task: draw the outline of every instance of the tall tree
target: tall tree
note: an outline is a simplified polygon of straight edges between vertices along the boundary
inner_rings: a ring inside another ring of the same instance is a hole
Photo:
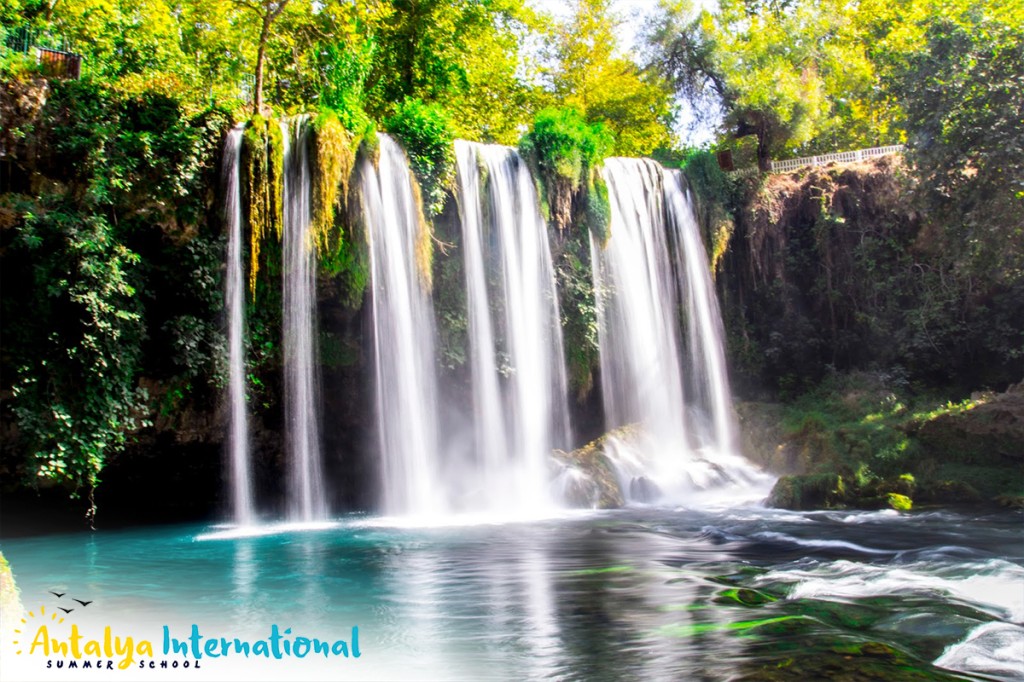
[[[949,228],[944,245],[947,254],[957,259],[957,266],[974,277],[1003,284],[1024,283],[1024,98],[1024,9],[1002,15],[984,1],[962,12],[926,19],[921,48],[908,55],[901,69],[894,73],[890,88],[905,110],[909,157],[922,181],[928,203],[944,221]]]
[[[460,135],[490,138],[505,142],[513,142],[518,125],[529,120],[528,88],[519,77],[519,42],[533,20],[531,13],[525,9],[523,0],[388,0],[389,15],[372,28],[372,38],[376,45],[374,62],[367,79],[367,107],[378,119],[390,115],[398,104],[411,98],[442,105],[452,113]]]
[[[253,101],[254,112],[259,114],[264,112],[264,101],[263,94],[267,46],[272,36],[272,30],[276,21],[289,3],[289,0],[235,0],[238,5],[248,11],[252,12],[259,20],[260,30],[257,42],[257,47]]]
[[[698,11],[686,0],[662,0],[658,16],[646,29],[651,61],[674,83],[679,93],[702,108],[710,101],[719,102],[725,111],[725,125],[734,137],[754,136],[757,141],[757,157],[760,168],[767,169],[770,157],[783,153],[824,151],[840,147],[892,142],[895,134],[888,125],[889,115],[879,116],[878,77],[869,54],[858,9],[840,0],[792,0],[764,3],[748,0],[722,0],[716,11]]]
[[[553,97],[557,103],[574,107],[585,113],[588,120],[605,122],[616,137],[616,153],[626,155],[645,155],[670,142],[670,128],[672,117],[671,100],[667,82],[652,70],[645,71],[620,53],[615,30],[622,20],[611,10],[611,0],[576,0],[570,18],[553,24],[550,81]]]

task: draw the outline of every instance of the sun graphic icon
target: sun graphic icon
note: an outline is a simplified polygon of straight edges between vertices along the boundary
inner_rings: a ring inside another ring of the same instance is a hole
[[[29,623],[29,619],[45,619],[46,615],[46,609],[44,605],[40,605],[38,612],[38,616],[33,612],[28,612],[27,616],[21,619],[21,624],[27,629]],[[57,624],[62,624],[65,618],[54,612],[49,615],[49,620]],[[20,638],[22,633],[22,629],[14,629],[13,632],[19,639],[15,639],[13,643],[16,647],[20,646]],[[18,655],[23,654],[22,650],[19,648],[14,652]]]

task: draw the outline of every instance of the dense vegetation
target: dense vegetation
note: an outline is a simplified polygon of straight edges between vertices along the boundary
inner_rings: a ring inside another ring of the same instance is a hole
[[[373,155],[378,129],[400,139],[420,180],[426,216],[444,217],[454,181],[452,140],[458,137],[518,145],[534,168],[552,225],[572,389],[582,401],[591,392],[598,337],[589,262],[590,233],[607,240],[608,204],[599,165],[607,155],[651,155],[683,166],[699,197],[709,252],[724,303],[733,371],[743,393],[794,398],[839,371],[881,372],[907,390],[963,392],[1020,381],[1024,354],[1024,113],[1024,11],[1018,3],[921,0],[871,1],[725,0],[701,12],[685,1],[662,0],[638,40],[643,62],[624,52],[616,39],[620,18],[612,0],[575,0],[556,18],[521,0],[185,0],[47,2],[16,0],[0,7],[0,115],[0,248],[3,256],[2,361],[5,418],[18,426],[4,437],[6,473],[91,494],[107,461],[145,424],[191,400],[212,409],[222,375],[221,290],[222,241],[217,201],[219,149],[231,124],[247,121],[244,167],[250,232],[250,379],[257,401],[273,401],[267,371],[276,361],[280,210],[281,117],[312,114],[317,162],[314,227],[322,271],[347,309],[359,309],[368,277],[358,223],[349,213],[347,181],[359,153]],[[858,173],[829,170],[771,179],[752,170],[725,175],[712,153],[729,148],[740,166],[766,167],[769,158],[906,142],[906,163]],[[57,79],[21,48],[31,44],[68,48],[84,56],[82,80]],[[717,136],[708,150],[684,149],[676,131],[680,103]],[[341,341],[324,338],[320,347],[335,359],[352,355]],[[446,365],[461,365],[457,344],[444,344]],[[431,243],[424,241],[424,272],[430,272]]]

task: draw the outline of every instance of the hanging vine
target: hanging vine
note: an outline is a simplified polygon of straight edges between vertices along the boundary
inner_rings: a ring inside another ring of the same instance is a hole
[[[250,230],[250,257],[249,282],[251,295],[255,296],[262,243],[273,233],[279,241],[283,233],[283,203],[284,143],[281,128],[277,121],[269,120],[257,115],[251,119],[245,130],[243,149],[243,163],[248,201],[248,222]]]
[[[345,203],[349,193],[350,180],[355,162],[356,140],[342,125],[334,112],[324,112],[313,120],[312,170],[313,176],[311,233],[322,262],[329,265],[335,261],[345,242],[343,231],[336,225],[338,217],[345,223],[346,211]]]

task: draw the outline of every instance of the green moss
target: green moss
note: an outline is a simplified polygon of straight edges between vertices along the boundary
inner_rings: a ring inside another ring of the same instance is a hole
[[[912,507],[912,502],[910,498],[904,495],[896,493],[888,493],[887,498],[889,506],[894,509],[900,511],[910,511]]]
[[[731,588],[718,592],[714,601],[718,603],[731,604],[736,604],[744,606],[758,606],[777,601],[777,598],[760,591],[747,588]]]
[[[783,421],[785,448],[804,473],[838,475],[846,486],[840,501],[815,498],[820,504],[870,508],[891,506],[900,510],[913,503],[958,503],[1010,494],[1024,488],[1024,474],[1013,458],[999,454],[1019,451],[1021,442],[1010,417],[1017,408],[1019,398],[1011,393],[959,401],[914,394],[905,387],[891,385],[884,376],[869,374],[835,375],[785,408]],[[779,505],[808,505],[792,482],[780,481],[775,497]]]
[[[243,137],[242,161],[245,180],[245,193],[250,241],[250,261],[249,278],[250,292],[255,297],[261,262],[261,252],[263,244],[273,233],[279,243],[283,233],[283,200],[284,142],[279,122],[256,115],[248,122]]]
[[[783,476],[777,481],[770,494],[767,504],[774,507],[796,510],[806,510],[826,508],[835,508],[844,506],[847,498],[847,492],[842,477],[834,473],[795,475]]]
[[[602,248],[606,246],[611,236],[611,210],[607,186],[601,173],[597,168],[591,168],[588,176],[585,213],[584,217],[587,228],[594,234]]]
[[[322,113],[313,120],[313,142],[311,150],[312,182],[312,218],[310,229],[322,263],[330,273],[332,266],[340,266],[337,256],[345,241],[342,226],[336,218],[348,215],[346,205],[358,141],[344,128],[336,115],[330,111]]]
[[[593,372],[600,361],[597,310],[590,259],[589,245],[580,233],[586,234],[584,230],[575,230],[574,238],[568,242],[556,265],[556,275],[558,286],[566,362],[570,388],[581,402],[588,396],[593,388]]]

